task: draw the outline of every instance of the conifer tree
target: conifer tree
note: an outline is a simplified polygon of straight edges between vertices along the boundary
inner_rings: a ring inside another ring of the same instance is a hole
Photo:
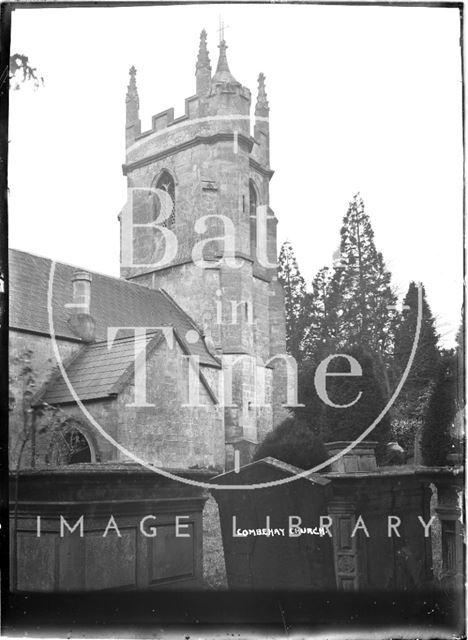
[[[437,380],[430,398],[422,432],[422,451],[424,463],[429,466],[439,466],[447,464],[447,455],[454,450],[453,426],[457,409],[457,365],[454,351],[442,353]]]
[[[343,344],[358,344],[376,356],[383,373],[392,352],[394,340],[395,314],[391,309],[396,303],[396,297],[391,287],[391,275],[385,265],[382,254],[377,251],[374,242],[374,234],[369,217],[365,212],[363,200],[360,195],[356,193],[343,220],[340,246],[341,260],[334,273],[333,286],[337,300],[339,323],[337,330],[339,341]]]
[[[294,357],[298,363],[302,358],[302,343],[306,322],[307,313],[305,305],[306,291],[305,282],[300,272],[294,252],[293,248],[289,242],[284,242],[281,248],[279,256],[279,263],[278,276],[283,286],[285,297],[286,329],[286,340],[288,353]]]
[[[418,406],[418,398],[421,392],[429,387],[437,379],[440,356],[438,348],[439,337],[435,327],[435,320],[427,301],[424,288],[421,283],[422,293],[422,314],[419,338],[415,355],[411,368],[400,396],[403,401],[412,405],[407,409],[421,416],[421,410]],[[418,316],[418,288],[415,282],[411,282],[403,303],[403,309],[399,325],[395,333],[395,347],[394,351],[395,375],[399,378],[402,374],[409,360],[416,333]]]
[[[393,423],[392,428],[394,439],[408,451],[415,448],[415,462],[420,463],[419,445],[420,438],[429,400],[439,371],[440,355],[438,348],[439,337],[436,331],[434,318],[428,305],[424,288],[421,283],[422,290],[422,312],[419,338],[415,355],[407,378],[393,408]],[[395,380],[400,379],[409,361],[417,329],[419,292],[415,282],[411,282],[403,303],[403,309],[395,336],[394,363],[393,369]]]
[[[312,282],[312,287],[310,292],[306,296],[306,309],[307,325],[305,331],[303,343],[304,354],[309,358],[314,358],[315,354],[327,347],[332,349],[336,342],[337,338],[337,318],[336,313],[337,309],[333,286],[332,275],[331,270],[327,267],[323,267],[317,273]]]
[[[295,415],[305,419],[318,433],[320,429],[320,423],[323,410],[323,401],[318,397],[314,384],[314,380],[316,369],[325,358],[336,352],[337,332],[337,307],[333,286],[332,271],[327,267],[323,267],[318,271],[312,283],[311,291],[306,294],[306,303],[305,308],[307,321],[303,341],[304,358],[298,372],[298,383],[299,401],[306,407],[295,409]]]
[[[417,348],[414,360],[405,387],[426,386],[437,377],[440,354],[438,348],[439,337],[435,327],[435,321],[428,303],[423,285],[420,282],[419,286],[422,290],[422,312],[420,332]],[[400,321],[395,334],[395,348],[394,353],[396,367],[399,375],[403,372],[409,359],[416,332],[418,315],[418,287],[415,282],[411,282],[403,302],[403,308]]]
[[[263,441],[258,446],[254,456],[254,461],[270,456],[303,469],[309,469],[327,460],[328,456],[325,448],[320,438],[311,427],[310,423],[296,417],[291,417],[286,419],[272,431],[268,433]]]
[[[353,346],[340,351],[358,360],[362,370],[362,376],[328,376],[327,381],[327,393],[330,401],[337,405],[345,405],[355,403],[348,407],[337,408],[324,404],[321,426],[323,441],[342,440],[352,440],[358,436],[373,423],[385,406],[385,400],[375,371],[373,359],[362,347]],[[380,447],[378,454],[383,453],[384,445],[388,442],[390,433],[390,421],[387,413],[366,439],[379,441]],[[331,361],[327,369],[329,373],[349,373],[350,365],[347,359],[338,357]]]

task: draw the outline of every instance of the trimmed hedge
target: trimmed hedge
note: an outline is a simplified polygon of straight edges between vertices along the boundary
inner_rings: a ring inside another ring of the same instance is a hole
[[[286,419],[271,432],[265,438],[259,445],[255,454],[254,461],[270,456],[303,469],[309,469],[323,462],[329,458],[323,443],[306,421],[296,417]]]

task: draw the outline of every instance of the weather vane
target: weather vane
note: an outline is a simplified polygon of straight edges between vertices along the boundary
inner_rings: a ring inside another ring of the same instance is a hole
[[[219,19],[219,30],[218,28],[220,42],[224,41],[224,32],[225,28],[229,28],[229,25],[225,26],[220,14]]]

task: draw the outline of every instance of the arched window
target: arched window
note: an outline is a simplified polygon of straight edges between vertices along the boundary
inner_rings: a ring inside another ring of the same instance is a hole
[[[157,194],[154,194],[154,208],[155,220],[160,215],[161,207],[165,207],[164,211],[168,213],[164,221],[160,223],[162,227],[172,228],[175,223],[175,183],[171,174],[167,171],[163,170],[156,183],[154,188],[167,192],[171,199],[157,196]],[[169,207],[169,211],[165,208]]]
[[[249,180],[249,204],[250,226],[250,253],[252,257],[256,257],[257,235],[257,218],[256,220],[258,202],[257,193],[256,189],[252,180]]]
[[[72,420],[66,420],[54,433],[51,440],[47,457],[47,463],[56,466],[61,466],[73,464],[84,463],[93,461],[93,454],[88,440],[79,428],[79,424]]]

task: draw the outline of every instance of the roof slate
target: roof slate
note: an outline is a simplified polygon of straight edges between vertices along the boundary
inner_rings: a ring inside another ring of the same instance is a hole
[[[195,343],[186,345],[190,354],[200,356],[200,364],[215,367],[220,366],[216,359],[210,354],[198,328],[188,315],[180,308],[164,290],[160,289],[153,290],[135,283],[93,272],[88,272],[92,274],[90,312],[96,323],[96,341],[107,341],[107,328],[121,326],[134,327],[173,327],[184,342],[187,331],[195,329],[201,338]],[[48,290],[52,264],[51,260],[24,252],[10,249],[9,254],[9,306],[10,328],[50,335],[47,305]],[[77,267],[62,263],[56,262],[52,286],[52,302],[54,330],[57,337],[73,340],[79,340],[71,330],[68,321],[70,311],[65,308],[65,304],[72,302],[72,276]],[[98,354],[99,349],[92,346],[86,347],[94,354]],[[122,331],[116,338],[124,336]]]
[[[115,340],[110,349],[105,342],[92,344],[84,347],[66,368],[68,378],[77,396],[83,401],[113,396],[121,390],[122,382],[127,380],[129,370],[133,371],[135,356],[135,344],[133,336],[119,340]],[[59,375],[47,385],[44,393],[39,400],[52,404],[74,402],[74,398],[62,376]],[[160,331],[155,334],[146,337],[147,353],[164,339]]]

